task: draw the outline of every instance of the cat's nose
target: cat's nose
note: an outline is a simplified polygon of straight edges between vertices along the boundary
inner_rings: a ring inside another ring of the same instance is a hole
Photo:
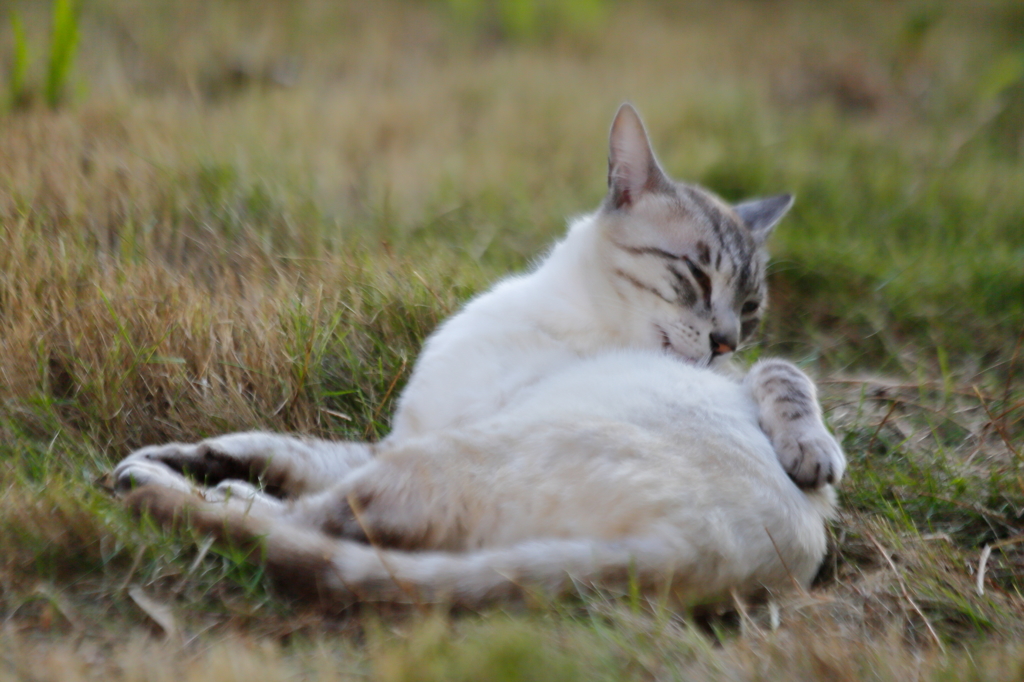
[[[710,340],[710,347],[713,356],[723,355],[734,351],[737,346],[737,341],[735,336],[728,334],[717,332],[711,332],[709,336]]]

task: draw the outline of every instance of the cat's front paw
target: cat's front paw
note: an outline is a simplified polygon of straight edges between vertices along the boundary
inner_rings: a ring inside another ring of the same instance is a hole
[[[792,480],[802,489],[817,489],[827,484],[836,484],[841,478],[845,469],[846,462],[844,454],[838,442],[822,424],[798,428],[794,425],[774,435],[772,441],[780,462]]]
[[[147,446],[135,451],[122,461],[115,470],[115,481],[121,481],[118,471],[138,463],[159,464],[177,473],[190,477],[203,484],[212,485],[227,479],[248,479],[251,474],[251,466],[242,459],[221,451],[208,442],[201,442],[193,444],[175,443]]]
[[[192,467],[187,466],[195,457],[195,445],[172,443],[168,444],[147,446],[131,453],[116,466],[113,475],[116,488],[121,491],[145,485],[149,477],[162,470],[179,475],[192,472]]]
[[[129,457],[122,461],[115,469],[113,475],[115,493],[124,496],[133,489],[152,485],[191,493],[195,491],[195,487],[183,476],[160,462],[146,459]]]

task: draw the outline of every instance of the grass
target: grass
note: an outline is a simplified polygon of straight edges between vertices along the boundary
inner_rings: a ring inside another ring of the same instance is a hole
[[[50,51],[44,88],[44,99],[50,108],[57,108],[63,101],[79,38],[79,21],[76,0],[53,0],[52,25],[50,40]]]
[[[55,111],[31,104],[4,114],[0,128],[0,639],[0,679],[351,679],[760,679],[771,678],[1018,680],[1024,659],[1024,470],[1024,231],[1020,53],[1024,22],[1019,3],[855,2],[575,3],[597,17],[581,29],[571,17],[520,33],[500,22],[506,3],[154,2],[100,1],[81,6],[76,75],[86,88],[70,107]],[[798,203],[771,241],[773,312],[747,356],[785,354],[818,376],[828,418],[852,460],[829,556],[813,591],[779,603],[779,629],[766,609],[710,619],[712,635],[659,606],[609,594],[469,615],[370,608],[326,616],[280,599],[244,557],[128,518],[102,487],[102,474],[134,446],[258,427],[343,438],[379,438],[423,338],[467,298],[510,270],[527,266],[564,228],[565,217],[594,207],[604,193],[605,140],[611,114],[628,97],[641,109],[665,166],[676,177],[702,182],[730,198],[794,190]],[[19,54],[50,20],[49,5],[19,5],[23,26],[0,27],[0,55]],[[570,10],[538,1],[539,14]],[[7,82],[25,75],[15,58]]]
[[[10,26],[12,43],[7,78],[8,84],[9,102],[11,107],[17,107],[27,100],[27,95],[25,81],[28,64],[28,50],[21,19],[17,11],[13,10],[10,13]]]
[[[54,0],[52,4],[49,50],[44,81],[41,88],[42,100],[52,109],[56,109],[66,102],[70,77],[76,54],[80,33],[80,11],[75,0]],[[11,39],[8,68],[6,74],[9,96],[7,105],[13,110],[31,108],[35,94],[29,86],[27,76],[29,69],[29,50],[20,13],[16,7],[9,10]]]

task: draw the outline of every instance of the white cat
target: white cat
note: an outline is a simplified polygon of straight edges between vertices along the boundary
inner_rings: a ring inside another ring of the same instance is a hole
[[[833,489],[846,464],[841,449],[825,428],[810,379],[791,364],[778,360],[761,361],[740,381],[719,370],[738,344],[756,328],[766,303],[763,243],[793,201],[786,195],[729,206],[701,188],[671,181],[659,168],[635,109],[623,104],[611,129],[608,196],[598,212],[575,221],[568,234],[534,271],[505,280],[471,302],[429,338],[398,405],[391,435],[379,444],[336,443],[263,433],[232,434],[194,444],[153,445],[130,455],[114,472],[131,505],[168,524],[187,516],[195,527],[231,541],[261,543],[269,573],[332,604],[358,599],[449,600],[473,604],[533,588],[557,592],[577,583],[612,585],[634,579],[644,586],[664,586],[682,604],[705,603],[739,593],[781,589],[810,582],[825,552],[824,522],[834,507]],[[241,481],[258,478],[285,501]],[[218,485],[211,490],[195,486],[181,472]]]

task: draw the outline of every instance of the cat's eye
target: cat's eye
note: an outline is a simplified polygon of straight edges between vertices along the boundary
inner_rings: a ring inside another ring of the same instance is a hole
[[[751,300],[744,303],[741,309],[741,314],[746,315],[754,313],[760,307],[760,301]]]
[[[688,257],[684,256],[683,260],[689,269],[695,280],[700,287],[706,301],[710,301],[711,289],[711,282],[706,272],[694,264]]]

